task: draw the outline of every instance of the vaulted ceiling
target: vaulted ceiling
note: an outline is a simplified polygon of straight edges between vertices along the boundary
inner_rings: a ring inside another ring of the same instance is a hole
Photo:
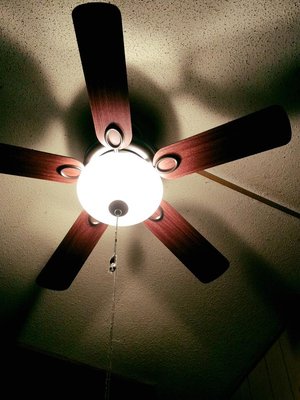
[[[299,176],[300,84],[299,80],[300,50],[300,5],[294,1],[222,1],[164,1],[125,0],[113,2],[120,8],[122,16],[130,101],[134,131],[147,138],[158,148],[274,104],[281,104],[289,114],[293,137],[287,145],[209,169],[206,174],[195,174],[172,180],[164,180],[164,197],[231,262],[229,269],[214,282],[203,284],[142,224],[120,228],[113,337],[112,371],[122,376],[154,385],[161,399],[226,399],[285,327],[286,319],[296,317],[289,311],[300,290],[299,253]],[[69,289],[59,292],[41,288],[34,281],[81,211],[76,194],[76,186],[22,177],[1,174],[0,219],[1,313],[4,329],[3,346],[8,338],[20,345],[100,369],[107,369],[114,279],[108,268],[113,249],[114,228],[107,229]],[[84,79],[71,14],[78,1],[1,1],[1,40],[0,142],[83,159],[86,150],[95,140]],[[199,269],[208,261],[199,258]]]

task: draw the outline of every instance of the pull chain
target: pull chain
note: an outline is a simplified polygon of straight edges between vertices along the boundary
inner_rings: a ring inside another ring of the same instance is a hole
[[[109,269],[110,272],[114,272],[116,270],[117,264],[117,250],[118,232],[118,220],[121,215],[122,215],[122,211],[118,209],[115,210],[116,220],[115,230],[114,243],[114,248],[113,255],[110,260],[110,264]]]
[[[122,214],[122,210],[121,210],[117,208],[115,209],[114,209],[113,213],[116,217],[115,233],[114,242],[114,250],[113,255],[110,260],[110,264],[109,269],[110,272],[114,272],[116,270],[117,264],[117,247],[118,223],[118,219]],[[117,148],[114,149],[116,155],[118,152],[118,148]]]
[[[105,388],[105,400],[110,400],[110,391],[111,381],[112,367],[113,345],[113,335],[115,314],[116,302],[116,287],[117,265],[117,255],[118,233],[118,225],[119,217],[126,214],[128,210],[128,206],[125,202],[118,200],[114,200],[109,206],[109,210],[116,218],[113,255],[109,262],[109,270],[113,275],[113,291],[112,295],[111,316],[109,336],[108,359],[108,368],[106,373]],[[118,148],[113,149],[117,155],[118,152]]]
[[[115,313],[116,293],[116,280],[117,270],[116,272],[117,266],[117,253],[118,231],[118,219],[122,214],[122,210],[116,209],[114,213],[116,217],[115,233],[114,240],[114,251],[109,263],[109,270],[113,275],[113,288],[112,299],[111,316],[109,337],[108,360],[108,369],[106,374],[105,389],[105,400],[109,400],[110,396],[110,390],[112,367],[113,343],[113,334]]]

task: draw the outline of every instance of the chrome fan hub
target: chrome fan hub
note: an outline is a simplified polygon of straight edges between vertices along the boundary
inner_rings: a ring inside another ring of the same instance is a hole
[[[129,152],[134,154],[140,157],[151,164],[155,153],[155,150],[150,146],[141,141],[134,140],[124,149],[119,151]],[[87,164],[93,159],[109,152],[115,151],[114,149],[104,146],[98,142],[91,146],[86,152],[84,159],[84,164]]]

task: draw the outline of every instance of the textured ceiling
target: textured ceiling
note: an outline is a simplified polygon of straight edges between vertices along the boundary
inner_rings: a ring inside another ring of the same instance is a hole
[[[283,329],[290,300],[300,293],[299,247],[300,232],[299,219],[202,176],[195,174],[164,183],[164,197],[217,248],[230,260],[230,267],[220,278],[209,284],[202,284],[142,224],[120,229],[112,368],[118,374],[155,385],[161,399],[225,399]],[[128,78],[134,128],[159,147],[195,134],[273,104],[282,104],[288,113],[292,128],[292,140],[286,146],[210,169],[209,172],[299,213],[300,91],[299,72],[300,58],[300,7],[297,1],[196,1],[192,0],[152,1],[115,1],[122,14]],[[103,369],[107,369],[113,281],[107,267],[113,248],[113,228],[107,230],[68,291],[56,292],[39,288],[35,279],[80,212],[75,186],[1,174],[0,218],[1,268],[1,317],[7,334],[20,344]],[[82,159],[87,148],[94,141],[83,75],[71,15],[72,9],[79,3],[74,1],[2,1],[0,2],[2,39],[0,50],[1,91],[0,138],[2,142]]]

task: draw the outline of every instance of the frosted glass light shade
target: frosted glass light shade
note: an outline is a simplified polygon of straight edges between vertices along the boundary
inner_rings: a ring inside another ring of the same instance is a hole
[[[160,176],[152,164],[134,153],[122,150],[117,152],[113,151],[104,154],[91,159],[80,174],[77,184],[77,192],[80,203],[90,216],[101,222],[111,225],[115,225],[116,221],[116,217],[109,212],[109,207],[112,202],[119,200],[125,202],[128,207],[128,213],[120,217],[118,222],[120,226],[127,226],[139,223],[150,217],[158,208],[162,199],[163,193],[163,184]]]

